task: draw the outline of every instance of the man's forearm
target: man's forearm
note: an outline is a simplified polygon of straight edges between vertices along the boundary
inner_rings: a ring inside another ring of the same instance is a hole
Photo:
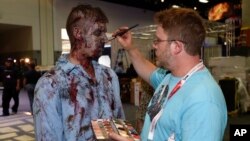
[[[147,82],[149,83],[149,78],[151,74],[156,68],[156,67],[153,63],[146,59],[143,55],[139,50],[138,48],[134,47],[127,50],[134,67],[139,76]]]

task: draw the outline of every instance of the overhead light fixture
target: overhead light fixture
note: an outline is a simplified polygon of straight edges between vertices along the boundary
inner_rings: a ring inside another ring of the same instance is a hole
[[[150,36],[152,34],[147,33],[143,32],[145,33],[141,33],[141,35],[146,36]]]
[[[164,1],[165,0],[161,0],[162,4]]]
[[[210,1],[206,0],[199,0],[200,3],[208,3]]]
[[[139,39],[141,39],[146,40],[151,38],[145,37],[139,37]]]
[[[30,63],[30,59],[28,58],[26,58],[24,59],[25,63]]]
[[[172,5],[172,8],[179,8],[181,6],[176,5]]]

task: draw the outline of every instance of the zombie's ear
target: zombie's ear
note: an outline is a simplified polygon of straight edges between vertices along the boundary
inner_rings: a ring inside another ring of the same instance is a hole
[[[74,27],[73,30],[73,34],[74,38],[78,39],[82,39],[82,32],[80,28],[78,27]]]

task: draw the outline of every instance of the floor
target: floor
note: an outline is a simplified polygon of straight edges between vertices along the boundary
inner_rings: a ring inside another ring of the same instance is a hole
[[[4,117],[0,117],[0,141],[33,141],[35,140],[34,135],[33,118],[30,113],[29,101],[28,100],[27,94],[23,91],[21,91],[20,96],[20,101],[19,110],[17,114]],[[0,93],[0,104],[2,104],[2,93]],[[2,107],[0,107],[0,114],[2,114]],[[13,100],[12,100],[10,105],[13,105]]]
[[[34,134],[33,119],[30,113],[29,103],[27,95],[23,90],[20,94],[20,101],[19,110],[18,114],[7,116],[9,117],[0,117],[0,140],[3,141],[35,141]],[[232,124],[249,124],[250,126],[250,113],[247,113],[243,114],[237,114],[230,116],[229,115],[228,126],[225,132],[224,140],[222,141],[229,141],[229,125]],[[126,119],[135,125],[135,123],[136,107],[130,104],[126,103],[124,103],[124,108],[126,116]],[[2,113],[2,108],[0,108],[0,113]],[[2,103],[1,98],[0,99],[0,103]],[[13,101],[11,101],[11,104],[13,104]],[[1,96],[1,91],[0,93],[0,98]]]

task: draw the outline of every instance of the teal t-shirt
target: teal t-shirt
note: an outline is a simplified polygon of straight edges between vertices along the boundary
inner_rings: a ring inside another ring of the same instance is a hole
[[[168,100],[165,100],[163,104],[163,112],[156,124],[153,141],[166,141],[170,140],[170,137],[176,141],[219,141],[223,140],[224,132],[226,127],[227,121],[227,110],[225,100],[222,92],[219,86],[210,73],[206,68],[194,73],[179,90],[175,93],[173,97]],[[154,95],[159,95],[164,85],[168,84],[169,86],[168,95],[179,81],[182,78],[175,77],[170,74],[165,75],[161,69],[158,69],[151,75],[150,80],[151,84],[156,90]],[[144,124],[141,135],[141,141],[147,141],[149,133],[149,129],[151,122],[150,115],[148,111],[145,116]],[[152,98],[148,106],[150,107],[152,103]]]

